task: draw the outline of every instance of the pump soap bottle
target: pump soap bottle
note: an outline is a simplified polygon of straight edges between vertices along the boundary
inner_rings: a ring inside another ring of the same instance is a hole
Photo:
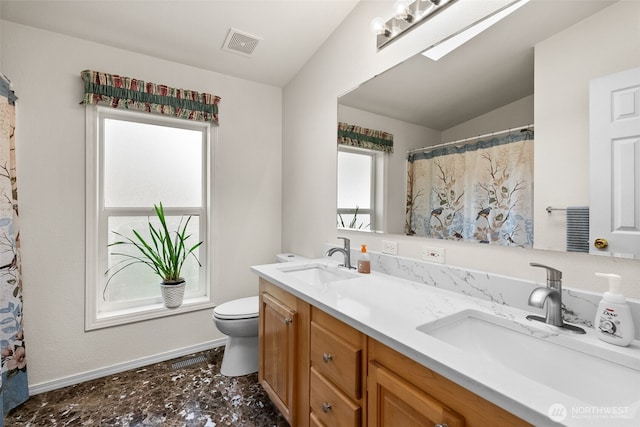
[[[367,252],[366,245],[362,244],[364,245],[361,245],[361,252],[358,258],[357,265],[358,265],[358,269],[357,269],[359,273],[368,274],[370,273],[370,260],[369,256]]]
[[[620,293],[620,284],[621,276],[614,274],[594,273],[599,277],[608,278],[609,282],[609,291],[604,293],[603,297],[598,307],[594,323],[596,330],[598,333],[598,338],[606,342],[621,346],[627,346],[633,341],[635,333],[633,321],[630,308],[626,301],[625,297]]]

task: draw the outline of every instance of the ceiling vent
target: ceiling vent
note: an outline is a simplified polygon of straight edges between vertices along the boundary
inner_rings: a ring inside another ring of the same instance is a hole
[[[262,38],[231,28],[223,45],[223,50],[229,51],[247,56],[251,56],[253,52]]]

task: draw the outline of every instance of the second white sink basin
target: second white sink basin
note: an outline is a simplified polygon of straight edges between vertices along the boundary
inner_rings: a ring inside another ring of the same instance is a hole
[[[455,347],[476,359],[480,363],[491,361],[544,385],[593,405],[632,406],[640,405],[640,360],[636,357],[624,355],[563,334],[550,332],[526,320],[514,321],[476,310],[466,310],[444,318],[418,326],[418,330]]]
[[[280,270],[290,276],[308,283],[316,285],[325,284],[348,279],[357,278],[359,274],[335,266],[319,263],[311,263],[300,265],[283,267]]]

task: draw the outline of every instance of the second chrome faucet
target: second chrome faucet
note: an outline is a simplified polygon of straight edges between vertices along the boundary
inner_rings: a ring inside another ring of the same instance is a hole
[[[543,322],[575,333],[584,334],[585,332],[582,328],[564,323],[562,312],[562,272],[554,268],[544,265],[536,263],[530,263],[530,266],[544,268],[547,272],[547,287],[539,287],[533,290],[529,297],[528,305],[542,309],[546,301],[546,316],[528,315],[527,319]]]

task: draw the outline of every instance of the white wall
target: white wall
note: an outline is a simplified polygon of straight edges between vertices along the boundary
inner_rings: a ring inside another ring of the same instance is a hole
[[[478,135],[482,135],[496,131],[504,130],[521,126],[525,126],[534,123],[534,95],[529,96],[503,106],[477,117],[450,128],[442,132],[442,143],[445,143]]]
[[[24,289],[24,307],[30,386],[35,387],[57,380],[205,344],[223,337],[213,326],[210,309],[90,332],[84,332],[85,230],[85,107],[79,104],[84,90],[80,74],[83,69],[94,69],[221,96],[219,138],[215,163],[215,209],[214,272],[217,302],[257,294],[257,279],[249,270],[250,265],[272,262],[281,245],[281,153],[282,89],[227,76],[4,21],[1,34],[3,70],[13,82],[17,96],[17,164]]]
[[[589,81],[594,78],[640,66],[640,28],[638,21],[640,14],[640,2],[634,1],[616,4],[539,44],[535,49],[536,129],[535,158],[549,159],[543,165],[536,162],[535,171],[536,186],[548,191],[536,191],[534,203],[535,248],[565,249],[566,215],[562,212],[546,213],[545,207],[589,206]]]
[[[335,128],[338,96],[436,41],[447,29],[452,32],[461,27],[459,19],[474,20],[473,13],[483,13],[475,8],[492,2],[458,2],[445,12],[377,53],[373,45],[374,39],[368,29],[369,21],[376,16],[387,16],[392,2],[360,2],[340,27],[284,90],[283,163],[283,249],[294,251],[306,256],[320,256],[322,243],[329,242],[338,244],[335,223]],[[529,262],[538,262],[552,265],[564,271],[565,284],[571,287],[604,291],[606,286],[594,277],[595,271],[616,272],[623,276],[623,292],[640,298],[640,288],[637,281],[640,276],[640,263],[636,261],[555,252],[507,248],[492,248],[470,244],[429,240],[397,235],[375,235],[368,233],[340,232],[350,238],[355,245],[367,243],[372,251],[381,250],[381,240],[391,238],[399,242],[399,255],[419,259],[422,246],[436,244],[446,249],[447,264],[544,282],[544,273],[529,266]],[[559,59],[571,60],[572,52],[564,52]],[[454,7],[462,5],[469,8],[465,13]],[[561,112],[559,116],[568,121],[572,118]],[[619,31],[617,24],[611,27],[611,32]],[[629,7],[624,4],[617,4],[612,7]],[[600,60],[595,54],[593,60]]]

